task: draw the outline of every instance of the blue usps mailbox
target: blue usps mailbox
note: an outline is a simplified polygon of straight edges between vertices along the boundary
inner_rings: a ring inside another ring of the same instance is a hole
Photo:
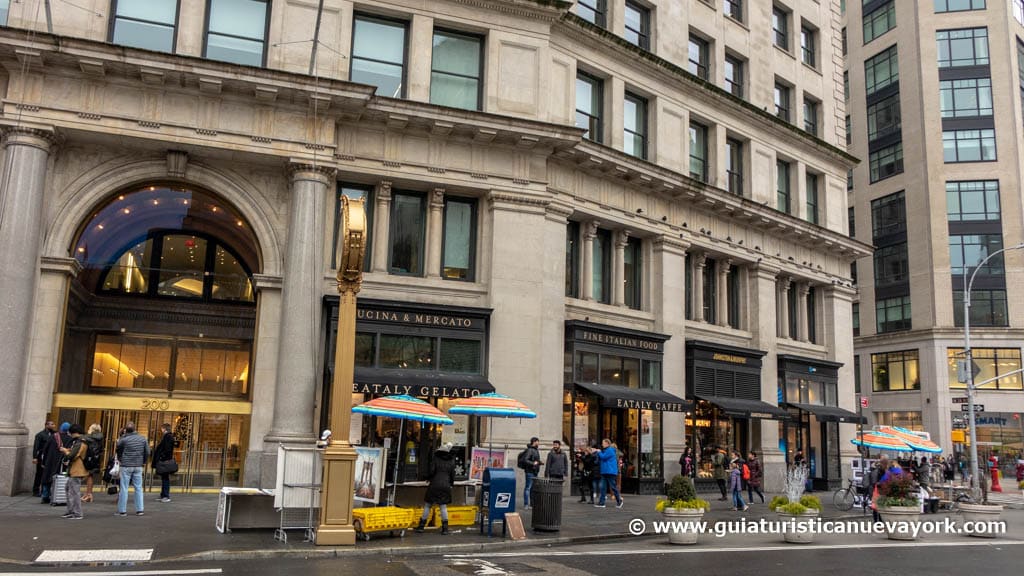
[[[486,509],[481,516],[480,532],[483,533],[484,527],[484,520],[486,520],[488,536],[492,536],[493,522],[497,520],[502,522],[502,536],[506,532],[504,518],[506,513],[515,512],[516,483],[515,470],[511,468],[487,468],[484,472],[482,484],[482,506]]]

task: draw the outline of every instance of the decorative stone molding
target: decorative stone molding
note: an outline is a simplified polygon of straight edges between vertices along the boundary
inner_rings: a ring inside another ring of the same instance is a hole
[[[510,204],[531,207],[538,207],[545,208],[551,203],[549,198],[511,192],[505,191],[491,191],[488,197],[492,201],[492,206],[496,204]]]
[[[629,230],[619,230],[615,236],[615,249],[623,249],[627,246],[630,234]]]
[[[168,150],[167,157],[167,170],[168,176],[179,178],[185,178],[188,164],[188,153],[184,151],[172,150]]]
[[[684,257],[691,246],[690,243],[674,236],[662,235],[653,239],[653,250],[675,254]]]
[[[444,207],[445,197],[445,188],[435,188],[431,190],[430,197],[430,205],[431,209],[436,209],[440,210]]]
[[[583,234],[584,240],[592,240],[596,237],[599,225],[598,221],[589,221],[583,224]]]
[[[378,183],[375,192],[378,202],[386,202],[391,200],[392,196],[392,182],[387,180],[383,180]]]
[[[41,271],[50,273],[65,274],[71,277],[76,277],[81,272],[83,268],[80,262],[76,258],[66,257],[42,256],[40,259],[40,267]]]
[[[704,269],[706,266],[707,257],[707,253],[703,252],[699,252],[694,254],[693,262],[698,269]]]
[[[273,291],[281,291],[283,280],[281,276],[274,275],[254,274],[252,276],[254,288],[258,291],[268,290]]]

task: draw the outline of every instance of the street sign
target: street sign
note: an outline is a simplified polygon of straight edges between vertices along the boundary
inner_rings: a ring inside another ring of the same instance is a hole
[[[951,399],[951,403],[954,404],[965,404],[969,402],[969,399],[966,397],[955,397]]]
[[[861,396],[860,399],[860,407],[863,408],[868,408],[869,406],[869,398],[865,396]]]
[[[984,412],[984,405],[978,404],[974,404],[974,412]],[[961,404],[961,412],[969,412],[969,404]]]
[[[966,359],[959,359],[957,362],[957,368],[958,382],[963,383],[967,383],[970,378],[968,375],[968,364]],[[975,379],[981,371],[980,366],[972,360],[970,369],[973,376]]]

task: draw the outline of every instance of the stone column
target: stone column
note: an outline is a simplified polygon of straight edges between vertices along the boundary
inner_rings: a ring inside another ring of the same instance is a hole
[[[809,286],[806,282],[797,283],[797,303],[796,307],[797,311],[797,339],[802,342],[808,342],[808,321],[807,298],[809,291]]]
[[[598,223],[594,221],[583,223],[582,272],[583,277],[581,281],[581,295],[583,300],[590,301],[594,301],[593,290],[593,246],[598,227]]]
[[[426,277],[431,278],[440,278],[442,262],[443,228],[444,188],[437,188],[432,190],[429,196],[428,230],[427,241],[427,263]]]
[[[705,253],[695,253],[693,260],[694,267],[693,278],[693,293],[694,301],[693,305],[694,319],[699,322],[705,322],[704,309],[704,277],[707,257]]]
[[[615,244],[613,272],[611,285],[612,293],[612,301],[615,306],[624,306],[625,263],[624,262],[624,251],[628,241],[629,235],[628,231],[623,230],[616,233],[615,238]]]
[[[377,186],[375,192],[376,204],[373,216],[373,237],[372,268],[373,272],[388,273],[388,254],[391,196],[392,183],[388,181],[381,181]]]
[[[777,278],[779,298],[778,299],[779,304],[778,323],[778,328],[777,332],[780,338],[785,339],[790,339],[789,324],[789,317],[788,298],[791,280],[789,276],[781,275]]]
[[[22,412],[28,366],[29,345],[33,329],[33,313],[39,273],[40,244],[44,229],[43,216],[46,170],[54,135],[51,130],[16,127],[5,128],[0,143],[4,150],[4,158],[0,181],[0,243],[5,249],[0,250],[0,314],[4,321],[0,323],[0,385],[0,456],[0,494],[13,495],[19,483],[18,474],[21,462],[27,455],[29,439]]]
[[[718,308],[717,319],[717,325],[725,327],[729,325],[728,288],[728,276],[730,272],[732,264],[731,260],[726,259],[724,260],[719,260],[718,267],[717,298]]]
[[[842,364],[838,376],[838,403],[841,408],[856,412],[858,399],[855,394],[854,375],[854,346],[851,326],[852,322],[852,301],[857,292],[853,289],[840,286],[821,286],[817,290],[822,292],[822,316],[819,323],[820,344],[824,345],[831,355],[829,359]],[[849,464],[857,455],[857,451],[850,441],[856,436],[857,427],[853,424],[839,424],[840,435],[838,442],[842,467],[841,473],[843,479],[851,477],[852,471]],[[948,418],[948,408],[946,412]]]
[[[653,239],[651,265],[651,311],[654,316],[654,331],[671,337],[665,344],[662,368],[663,390],[685,399],[685,303],[680,297],[685,291],[685,268],[686,254],[689,244],[675,236],[664,235]],[[667,479],[679,472],[678,459],[685,446],[685,414],[680,412],[662,412],[664,467]]]
[[[315,438],[313,417],[317,385],[320,379],[317,357],[320,341],[321,300],[324,292],[324,273],[322,259],[326,206],[335,178],[335,169],[305,164],[292,164],[290,168],[291,184],[291,200],[282,292],[279,347],[273,423],[265,442],[313,442]]]
[[[408,86],[405,92],[405,98],[413,101],[430,102],[430,85],[431,77],[434,19],[420,14],[414,14],[408,32],[408,51],[409,65],[407,69],[407,78]]]
[[[779,308],[777,304],[780,291],[779,285],[778,270],[762,263],[753,263],[749,269],[750,298],[749,327],[753,337],[750,345],[756,349],[772,351],[777,350],[778,318],[776,314]],[[779,447],[779,424],[777,420],[763,419],[753,422],[751,426],[760,426],[760,449],[763,454],[762,461],[765,467],[764,490],[768,492],[780,492],[784,484],[785,458]],[[761,373],[761,399],[773,405],[777,403],[778,374],[776,353],[769,353],[763,357]]]

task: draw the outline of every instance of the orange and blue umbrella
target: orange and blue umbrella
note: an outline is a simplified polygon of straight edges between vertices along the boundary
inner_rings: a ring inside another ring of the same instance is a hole
[[[536,418],[536,413],[528,408],[525,404],[513,398],[497,393],[487,393],[459,401],[448,410],[449,414],[455,414],[513,418]]]
[[[875,431],[864,431],[863,433],[859,433],[851,442],[856,445],[881,450],[888,450],[898,452],[910,452],[915,450],[903,440],[895,436]]]
[[[354,413],[416,421],[431,424],[440,424],[449,425],[453,424],[453,420],[435,407],[420,399],[406,395],[396,395],[377,398],[353,407]]]
[[[876,428],[877,432],[896,437],[910,446],[913,450],[918,451],[934,453],[942,453],[942,448],[932,441],[921,436],[907,429],[893,426],[880,426]]]

